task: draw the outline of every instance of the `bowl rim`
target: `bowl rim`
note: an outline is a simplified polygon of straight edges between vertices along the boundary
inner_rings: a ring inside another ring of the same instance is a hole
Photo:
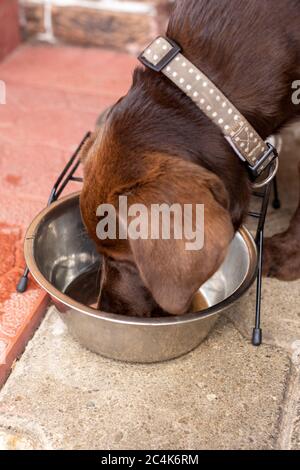
[[[249,266],[248,271],[243,280],[235,292],[221,302],[200,312],[189,313],[182,316],[178,316],[163,318],[144,318],[132,317],[97,311],[74,300],[60,291],[49,282],[39,269],[35,260],[34,253],[34,245],[35,237],[40,226],[46,216],[60,206],[72,200],[79,199],[80,192],[74,192],[54,202],[37,214],[27,229],[24,242],[24,252],[25,260],[32,276],[41,288],[46,291],[51,298],[69,308],[74,309],[79,313],[101,320],[120,324],[124,324],[136,326],[166,326],[191,323],[216,315],[227,308],[244,295],[254,282],[257,276],[258,262],[258,254],[256,244],[249,230],[243,225],[238,231],[247,245],[249,254]]]

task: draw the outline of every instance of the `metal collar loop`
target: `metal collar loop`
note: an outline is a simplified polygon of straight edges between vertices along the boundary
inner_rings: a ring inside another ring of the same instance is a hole
[[[263,188],[273,181],[273,180],[277,174],[279,167],[279,158],[277,157],[273,163],[272,167],[270,169],[269,173],[267,177],[261,181],[254,183],[252,187],[254,188],[252,189],[259,189]]]

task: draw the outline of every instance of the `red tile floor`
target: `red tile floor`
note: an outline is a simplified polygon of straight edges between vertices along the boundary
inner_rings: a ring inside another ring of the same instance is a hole
[[[22,45],[0,64],[0,79],[6,84],[6,105],[0,104],[0,386],[4,383],[16,359],[22,352],[28,340],[41,320],[48,298],[31,280],[26,294],[17,294],[15,287],[24,265],[22,250],[23,238],[27,227],[35,215],[44,207],[53,183],[68,159],[81,140],[86,131],[92,129],[98,114],[128,90],[136,60],[132,57],[109,51],[68,47],[57,47]]]

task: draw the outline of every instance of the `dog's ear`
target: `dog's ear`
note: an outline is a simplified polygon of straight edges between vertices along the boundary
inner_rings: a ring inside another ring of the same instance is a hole
[[[174,229],[180,218],[171,217],[171,239],[154,239],[150,237],[151,230],[156,221],[151,218],[147,239],[133,239],[129,233],[130,246],[134,260],[138,268],[143,281],[160,307],[171,314],[178,315],[186,313],[190,307],[193,297],[201,285],[205,282],[218,270],[226,255],[227,249],[234,235],[234,230],[228,210],[228,196],[224,186],[220,179],[212,173],[196,165],[177,158],[152,156],[152,171],[147,173],[146,180],[141,182],[128,193],[128,204],[142,204],[148,208],[148,215],[155,204],[179,205],[184,211],[184,205],[189,205],[192,210],[192,217],[186,219],[192,221],[192,229],[197,232],[198,243],[192,243],[188,234],[181,239],[174,239]],[[204,205],[204,226],[202,217],[196,217],[201,213],[199,205]],[[180,219],[184,226],[184,217]],[[203,230],[203,241],[201,236]]]

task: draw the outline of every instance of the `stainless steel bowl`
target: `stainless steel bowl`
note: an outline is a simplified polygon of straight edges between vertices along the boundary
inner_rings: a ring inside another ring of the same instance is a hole
[[[210,308],[199,313],[193,313],[180,317],[171,317],[151,319],[134,318],[99,312],[73,300],[64,293],[70,283],[99,259],[98,255],[82,224],[79,207],[79,194],[76,193],[60,200],[44,210],[36,217],[27,231],[25,243],[25,258],[32,275],[42,288],[49,293],[69,331],[80,343],[89,349],[104,356],[123,361],[147,363],[163,361],[178,357],[194,349],[207,337],[218,317],[222,313],[244,294],[254,281],[257,267],[257,253],[255,243],[246,228],[242,228],[231,244],[227,258],[218,272],[200,289]]]

